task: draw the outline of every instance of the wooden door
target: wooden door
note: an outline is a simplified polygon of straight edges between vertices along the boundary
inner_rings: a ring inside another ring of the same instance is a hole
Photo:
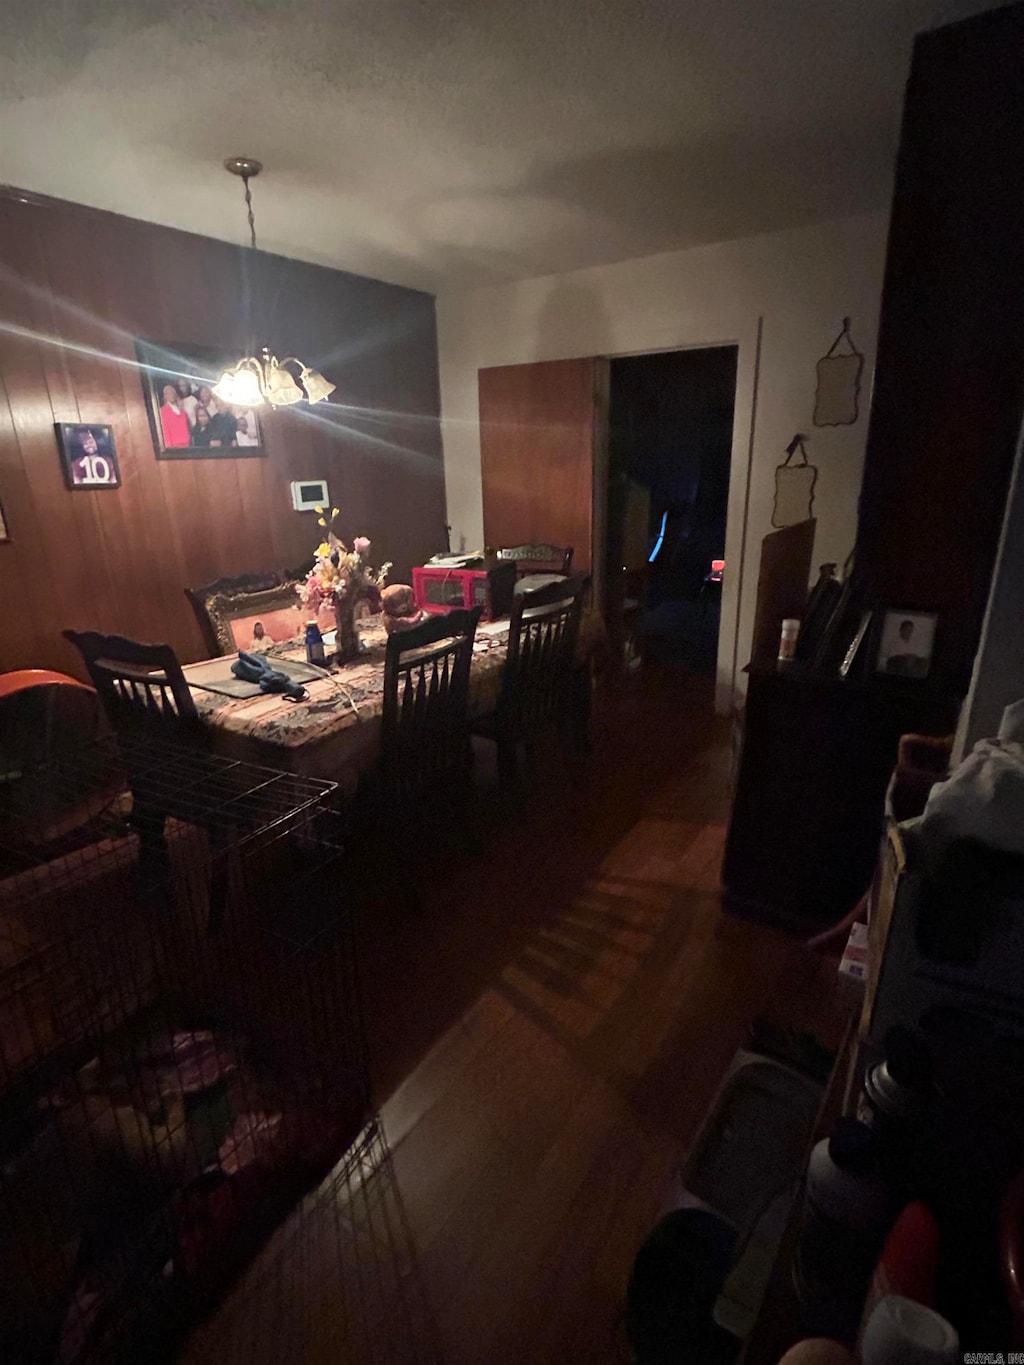
[[[489,368],[479,370],[482,488],[485,543],[495,549],[530,542],[574,546],[574,570],[590,572],[598,558],[595,542],[595,447],[600,458],[600,401],[607,362],[595,357]],[[596,526],[597,541],[603,528]]]

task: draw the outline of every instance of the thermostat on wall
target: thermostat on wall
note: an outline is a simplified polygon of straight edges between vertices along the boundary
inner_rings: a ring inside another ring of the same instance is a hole
[[[329,496],[326,481],[322,480],[304,480],[290,483],[293,508],[298,511],[316,510],[318,508],[325,508],[329,506]]]

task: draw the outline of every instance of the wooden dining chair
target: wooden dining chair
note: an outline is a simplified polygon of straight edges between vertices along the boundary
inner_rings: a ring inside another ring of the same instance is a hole
[[[392,634],[388,639],[385,664],[380,768],[381,780],[389,801],[402,808],[437,799],[468,784],[471,759],[468,725],[468,687],[475,635],[483,607],[455,611],[429,618],[419,626]]]
[[[419,906],[415,880],[416,853],[450,831],[470,846],[478,841],[472,783],[472,753],[468,720],[469,677],[476,631],[483,609],[459,610],[431,617],[417,627],[393,633],[388,639],[385,663],[380,761],[369,785],[369,810],[377,842],[388,848],[390,869],[399,881],[399,893],[408,908]]]
[[[116,736],[132,801],[130,824],[139,837],[139,870],[143,883],[152,886],[170,873],[166,825],[168,817],[206,830],[210,853],[208,929],[215,933],[223,919],[228,898],[229,872],[223,853],[234,841],[245,814],[233,810],[230,778],[222,779],[213,799],[203,771],[208,746],[187,681],[173,648],[165,644],[145,644],[122,636],[64,630],[64,637],[79,651]],[[167,760],[168,749],[175,753],[173,767]]]
[[[115,730],[142,723],[152,726],[194,720],[197,714],[194,701],[175,652],[169,645],[141,643],[122,636],[86,631],[64,630],[63,635],[80,653],[93,685]]]
[[[579,580],[565,579],[516,596],[511,615],[507,659],[496,711],[473,722],[473,733],[496,742],[500,785],[507,791],[517,784],[519,746],[524,745],[530,758],[537,736],[549,729],[558,730],[565,753],[574,749],[570,709],[573,696],[575,654],[580,620],[583,585]]]
[[[497,558],[516,561],[517,576],[526,576],[544,573],[554,573],[568,576],[571,572],[574,551],[572,547],[561,547],[551,544],[542,543],[538,544],[527,544],[498,549]]]
[[[235,653],[240,648],[248,648],[252,633],[251,624],[253,618],[277,613],[294,616],[295,631],[300,630],[302,614],[295,588],[304,576],[305,570],[297,569],[292,571],[271,570],[220,578],[199,588],[185,588],[185,594],[191,605],[201,632],[205,651],[212,657]],[[248,629],[241,629],[248,622]]]

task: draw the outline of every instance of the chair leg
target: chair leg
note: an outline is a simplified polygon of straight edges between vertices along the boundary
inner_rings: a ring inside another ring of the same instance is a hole
[[[515,741],[499,740],[497,747],[497,758],[499,787],[505,794],[511,794],[517,789],[519,773],[517,745]]]
[[[461,843],[466,852],[478,857],[484,853],[484,843],[480,808],[471,773],[468,769],[463,780],[459,783],[453,794],[452,805]]]
[[[212,936],[217,934],[222,926],[227,912],[230,890],[230,872],[228,856],[226,848],[230,841],[224,833],[210,831],[209,838],[210,873],[208,888],[208,906],[207,933]]]
[[[409,859],[399,856],[394,863],[394,875],[396,901],[404,913],[411,915],[418,915],[422,913],[422,898],[416,878],[415,868]]]
[[[591,676],[589,667],[582,667],[574,670],[569,698],[569,717],[571,741],[575,757],[583,758],[591,752],[590,725],[592,702]]]
[[[166,813],[137,798],[128,822],[138,837],[138,857],[133,876],[136,893],[142,895],[148,894],[164,884],[170,876],[170,856],[166,838]]]

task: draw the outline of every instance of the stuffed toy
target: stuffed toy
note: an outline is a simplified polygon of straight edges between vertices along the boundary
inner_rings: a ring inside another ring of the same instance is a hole
[[[382,595],[383,618],[385,629],[389,635],[396,631],[405,630],[417,625],[426,619],[427,613],[417,608],[413,588],[403,584],[391,584],[384,589]]]

